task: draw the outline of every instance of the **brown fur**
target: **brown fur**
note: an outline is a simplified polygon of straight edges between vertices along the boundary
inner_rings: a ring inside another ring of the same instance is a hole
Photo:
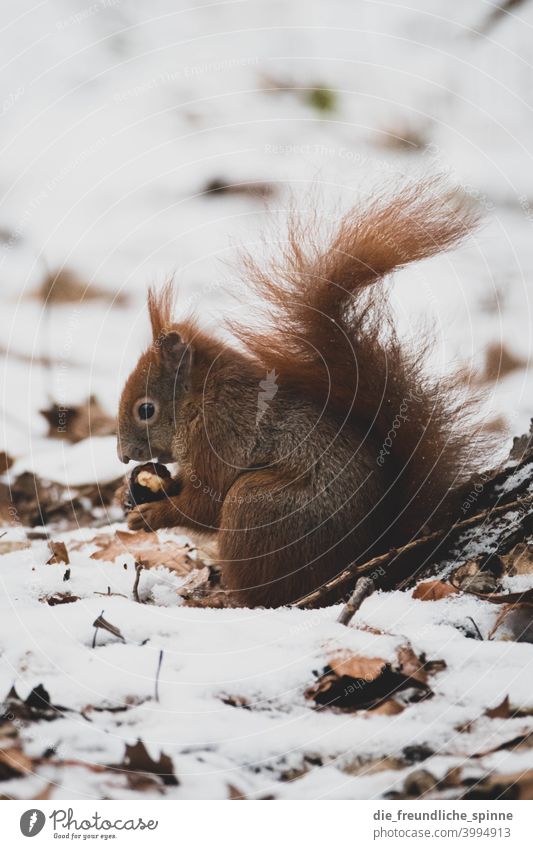
[[[469,233],[475,217],[430,182],[405,190],[391,200],[380,199],[345,216],[324,250],[312,230],[293,224],[281,259],[262,270],[250,257],[244,262],[248,279],[271,308],[274,320],[269,331],[257,332],[233,326],[246,351],[242,354],[198,331],[192,323],[172,324],[172,288],[148,295],[154,345],[141,358],[124,391],[119,412],[119,439],[124,453],[142,461],[154,456],[179,462],[181,471],[166,502],[143,505],[130,515],[131,528],[182,525],[217,535],[224,580],[236,604],[280,604],[290,602],[327,581],[354,559],[364,559],[389,546],[402,544],[429,524],[439,524],[455,507],[457,492],[479,463],[478,445],[453,380],[432,384],[424,373],[425,342],[413,351],[400,343],[391,321],[382,277],[406,263],[433,255]],[[138,397],[157,398],[160,410],[158,420],[141,428],[131,418]],[[258,418],[258,387],[268,372],[275,375],[276,390]]]

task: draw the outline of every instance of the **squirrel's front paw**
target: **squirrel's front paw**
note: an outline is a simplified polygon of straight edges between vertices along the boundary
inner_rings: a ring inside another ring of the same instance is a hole
[[[127,520],[128,526],[131,530],[138,531],[138,530],[153,531],[165,526],[165,522],[162,520],[160,506],[156,503],[147,503],[136,506],[128,515]]]

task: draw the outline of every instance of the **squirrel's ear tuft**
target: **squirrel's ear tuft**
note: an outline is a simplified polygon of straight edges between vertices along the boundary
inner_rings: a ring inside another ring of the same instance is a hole
[[[190,366],[191,354],[190,348],[177,331],[169,331],[162,336],[160,340],[160,348],[162,363],[169,369],[173,371],[188,372]]]
[[[174,297],[173,283],[171,281],[158,291],[151,287],[148,292],[148,308],[152,330],[153,342],[156,343],[164,335],[165,331],[172,323],[172,312]]]

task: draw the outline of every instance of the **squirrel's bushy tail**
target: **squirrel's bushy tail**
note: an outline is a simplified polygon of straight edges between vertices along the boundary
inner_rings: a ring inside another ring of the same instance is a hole
[[[317,401],[338,418],[340,427],[358,426],[376,457],[376,465],[390,472],[390,493],[397,515],[392,532],[392,544],[441,521],[451,505],[450,495],[470,476],[480,459],[470,413],[458,394],[458,379],[432,381],[425,372],[427,341],[412,347],[399,341],[391,319],[383,277],[406,264],[432,256],[463,239],[476,224],[477,214],[454,194],[443,189],[439,180],[432,179],[377,199],[345,215],[325,243],[318,237],[319,227],[292,222],[280,258],[261,267],[250,257],[245,257],[246,278],[271,307],[272,327],[260,333],[237,327],[237,335],[256,359],[279,375],[279,383]]]

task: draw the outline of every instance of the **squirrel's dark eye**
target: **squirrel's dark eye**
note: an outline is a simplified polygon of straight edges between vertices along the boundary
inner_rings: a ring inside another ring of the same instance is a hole
[[[149,402],[144,402],[138,406],[138,413],[139,419],[145,421],[153,417],[155,413],[155,405]]]

